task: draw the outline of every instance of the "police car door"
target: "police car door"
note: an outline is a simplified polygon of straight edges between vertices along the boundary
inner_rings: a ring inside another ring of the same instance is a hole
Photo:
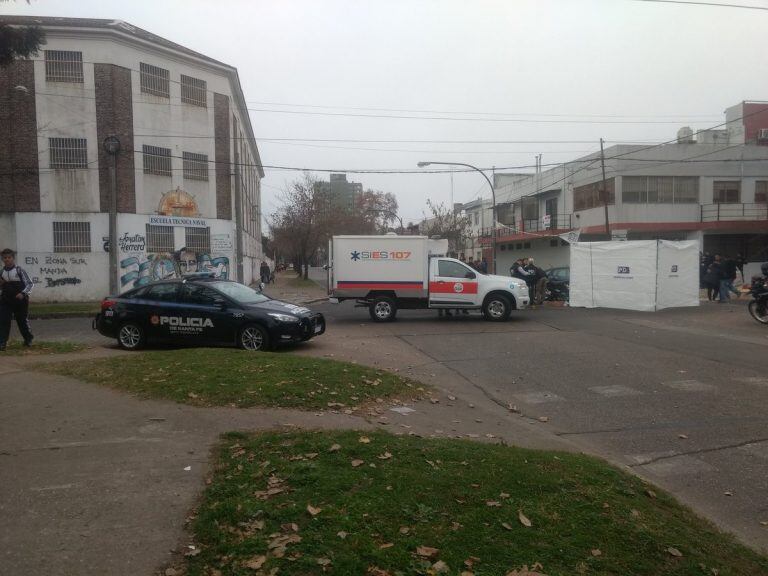
[[[182,320],[178,332],[190,341],[213,343],[234,343],[236,334],[235,324],[236,324],[232,314],[237,312],[225,297],[215,290],[200,284],[184,283],[181,287],[181,314]]]
[[[173,319],[178,317],[179,313],[178,294],[178,282],[161,282],[148,287],[142,299],[145,303],[142,307],[142,313],[148,314],[148,318],[144,318],[148,339],[153,340],[167,341],[173,338],[171,331],[173,323]]]
[[[478,292],[478,286],[477,273],[457,260],[438,258],[431,261],[432,271],[429,286],[429,295],[430,307],[441,307],[446,308],[455,307],[460,308],[475,305]]]

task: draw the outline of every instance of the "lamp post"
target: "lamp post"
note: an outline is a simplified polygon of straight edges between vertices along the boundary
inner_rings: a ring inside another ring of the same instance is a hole
[[[402,219],[398,214],[390,210],[386,209],[375,209],[372,208],[365,211],[367,212],[376,213],[383,213],[393,217],[399,221],[400,225],[400,229],[401,233],[404,231],[404,227]]]
[[[492,196],[492,273],[496,275],[496,203],[494,186],[490,180],[484,172],[478,168],[470,164],[454,162],[447,162],[431,161],[429,162],[418,162],[417,166],[421,168],[432,165],[460,166],[469,168],[478,172],[485,178],[491,190]]]
[[[117,295],[118,290],[117,279],[117,260],[118,256],[117,243],[117,177],[116,173],[117,161],[117,156],[120,150],[120,141],[117,136],[111,135],[104,139],[103,144],[104,150],[113,158],[109,168],[110,180],[109,225],[109,284],[110,294]]]

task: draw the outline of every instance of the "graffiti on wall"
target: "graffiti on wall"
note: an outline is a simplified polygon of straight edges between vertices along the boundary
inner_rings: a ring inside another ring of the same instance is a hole
[[[77,285],[82,283],[81,275],[82,267],[88,266],[88,258],[84,256],[68,256],[53,254],[34,256],[26,256],[23,261],[26,268],[34,285],[40,285],[46,288],[51,288],[64,286]]]
[[[230,262],[228,256],[216,256],[206,253],[200,253],[186,250],[172,253],[146,254],[131,255],[120,260],[120,282],[122,291],[141,286],[153,281],[180,277],[186,274],[197,272],[205,272],[212,273],[215,277],[225,279],[229,278],[230,270]]]

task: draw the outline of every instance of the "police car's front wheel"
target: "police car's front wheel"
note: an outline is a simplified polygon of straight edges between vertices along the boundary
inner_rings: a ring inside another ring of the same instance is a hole
[[[145,332],[141,326],[132,322],[122,324],[118,333],[118,343],[120,347],[126,350],[137,350],[143,347],[145,342]]]
[[[238,343],[242,349],[250,351],[260,351],[269,349],[269,337],[265,329],[260,326],[255,324],[244,326],[240,333]]]

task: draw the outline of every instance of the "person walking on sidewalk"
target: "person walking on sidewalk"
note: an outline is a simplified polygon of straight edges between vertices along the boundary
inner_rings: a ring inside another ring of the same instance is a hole
[[[0,352],[5,350],[10,333],[11,319],[15,317],[18,328],[23,338],[24,346],[30,346],[33,339],[27,316],[28,312],[29,297],[33,284],[27,273],[15,264],[15,252],[7,248],[1,252],[3,266],[0,272]]]
[[[721,265],[720,299],[720,302],[729,301],[730,299],[730,293],[734,293],[738,299],[740,296],[740,292],[735,288],[733,283],[737,275],[737,270],[736,261],[732,258],[727,258]]]

